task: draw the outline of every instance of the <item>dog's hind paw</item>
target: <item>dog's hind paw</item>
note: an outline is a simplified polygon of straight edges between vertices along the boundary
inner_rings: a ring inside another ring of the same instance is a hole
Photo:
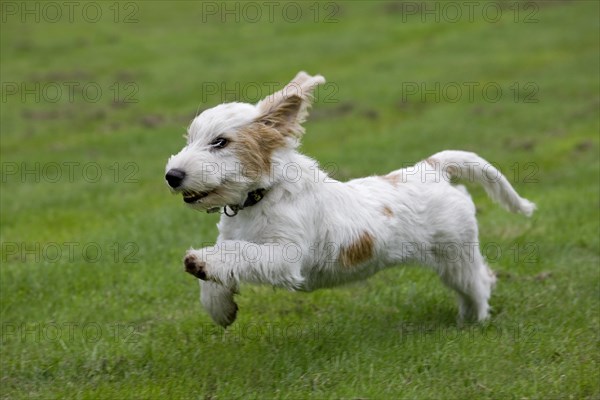
[[[185,271],[189,273],[199,279],[203,280],[207,280],[206,269],[206,263],[198,259],[196,255],[189,253],[185,255],[184,261]]]

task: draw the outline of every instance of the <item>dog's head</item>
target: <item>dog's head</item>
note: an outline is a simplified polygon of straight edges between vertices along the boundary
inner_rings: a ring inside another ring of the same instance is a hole
[[[281,90],[266,97],[255,105],[243,103],[225,103],[204,111],[194,119],[188,129],[187,144],[178,154],[171,156],[167,163],[165,179],[173,192],[182,193],[184,202],[196,209],[203,210],[235,204],[242,204],[250,191],[269,185],[273,156],[276,152],[297,147],[304,130],[301,124],[306,118],[312,99],[312,93],[317,85],[326,82],[321,75],[312,76],[300,71],[296,77]]]

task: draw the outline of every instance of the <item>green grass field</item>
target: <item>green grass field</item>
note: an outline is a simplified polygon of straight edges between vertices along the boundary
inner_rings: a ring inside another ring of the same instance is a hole
[[[1,270],[1,354],[0,391],[3,399],[160,399],[306,398],[383,399],[600,399],[599,154],[599,4],[594,1],[566,1],[473,3],[472,18],[460,1],[460,16],[444,2],[235,3],[208,2],[78,3],[70,21],[65,4],[57,1],[61,17],[45,2],[1,2]],[[324,74],[329,83],[319,90],[302,148],[341,180],[398,169],[446,148],[474,151],[500,168],[523,196],[539,204],[532,220],[508,213],[493,204],[479,187],[469,187],[477,205],[482,247],[500,282],[491,300],[493,315],[489,324],[457,327],[455,298],[430,271],[414,266],[389,269],[363,282],[307,294],[244,285],[237,322],[226,331],[214,326],[199,304],[197,282],[182,270],[181,260],[186,249],[215,240],[217,216],[191,211],[168,192],[163,176],[166,159],[182,147],[185,128],[197,111],[233,99],[254,102],[288,81],[298,70]]]

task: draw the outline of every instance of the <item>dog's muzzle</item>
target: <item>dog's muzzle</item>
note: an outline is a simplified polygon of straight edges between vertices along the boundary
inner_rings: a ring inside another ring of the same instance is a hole
[[[183,193],[182,194],[184,202],[189,204],[196,203],[210,194],[210,192],[200,192],[189,190],[182,189],[182,184],[186,176],[186,172],[180,169],[175,168],[171,169],[166,173],[165,178],[169,186],[177,192]]]

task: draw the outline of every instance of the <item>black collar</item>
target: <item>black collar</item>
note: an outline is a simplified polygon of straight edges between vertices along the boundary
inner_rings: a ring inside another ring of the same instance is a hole
[[[264,197],[266,195],[267,189],[260,188],[248,193],[246,200],[244,201],[243,205],[227,205],[223,207],[223,212],[221,212],[229,217],[236,216],[238,212],[243,209],[254,205],[261,201]],[[216,207],[207,210],[207,213],[214,213],[220,211],[220,207]],[[228,207],[231,211],[231,213],[228,212]]]

